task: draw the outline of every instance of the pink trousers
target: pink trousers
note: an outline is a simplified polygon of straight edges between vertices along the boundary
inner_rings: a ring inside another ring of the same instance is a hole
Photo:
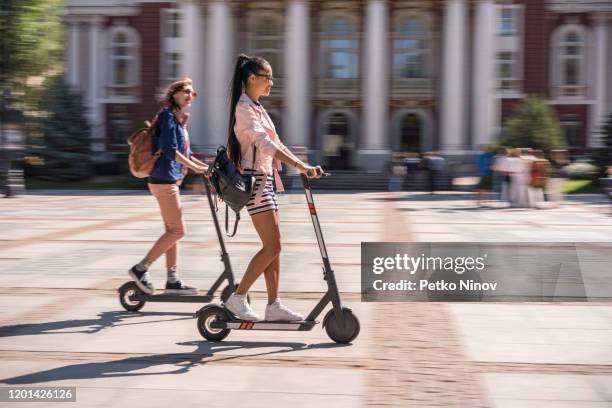
[[[178,243],[185,233],[185,226],[182,215],[182,207],[179,190],[179,186],[175,184],[149,184],[147,186],[158,202],[165,228],[165,232],[155,243],[144,259],[151,264],[164,254],[166,255],[166,266],[169,271],[171,269],[176,270],[178,261]]]

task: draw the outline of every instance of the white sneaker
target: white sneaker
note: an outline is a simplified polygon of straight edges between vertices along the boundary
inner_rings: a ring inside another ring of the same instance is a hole
[[[267,306],[265,312],[265,321],[283,321],[288,322],[299,321],[303,321],[304,319],[303,315],[292,311],[284,305],[278,299],[273,303]]]
[[[235,315],[238,319],[248,321],[255,321],[259,320],[259,316],[254,312],[247,301],[246,295],[238,295],[234,293],[228,299],[224,304],[225,308],[226,308]]]

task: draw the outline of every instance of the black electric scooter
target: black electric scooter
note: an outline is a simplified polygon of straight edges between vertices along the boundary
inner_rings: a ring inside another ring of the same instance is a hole
[[[221,250],[221,260],[224,266],[224,270],[206,293],[205,295],[187,295],[165,294],[156,294],[150,295],[143,293],[133,281],[126,282],[118,290],[120,303],[126,310],[134,312],[138,311],[144,306],[146,302],[175,302],[198,303],[208,303],[212,301],[215,293],[225,280],[227,280],[227,286],[222,290],[220,298],[224,303],[239,285],[235,281],[228,253],[226,251],[225,245],[212,197],[211,192],[211,184],[208,176],[203,177],[207,196]]]
[[[249,322],[237,319],[231,312],[222,306],[214,304],[206,305],[196,312],[198,330],[203,337],[210,341],[222,341],[233,330],[265,330],[288,331],[309,331],[318,323],[316,319],[330,301],[333,307],[325,316],[322,324],[330,338],[338,343],[350,343],[358,336],[360,329],[359,321],[350,308],[342,305],[333,270],[332,270],[322,234],[312,195],[308,178],[302,174],[302,181],[323,262],[323,276],[328,286],[328,290],[304,321],[292,322],[271,322],[263,321]],[[323,176],[328,176],[328,173],[319,173]]]

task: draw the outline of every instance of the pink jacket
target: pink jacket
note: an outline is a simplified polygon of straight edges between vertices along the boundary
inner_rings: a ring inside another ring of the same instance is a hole
[[[235,110],[235,120],[234,131],[241,146],[241,155],[242,157],[240,165],[241,170],[248,169],[253,169],[257,171],[272,175],[274,169],[281,170],[281,162],[273,157],[278,149],[284,146],[276,132],[274,124],[265,110],[261,105],[251,100],[246,93],[242,93]],[[253,146],[256,146],[256,154],[255,163],[253,163]]]

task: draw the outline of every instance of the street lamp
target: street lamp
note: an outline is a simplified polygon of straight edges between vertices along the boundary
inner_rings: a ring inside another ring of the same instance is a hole
[[[18,109],[12,108],[9,95],[5,92],[1,101],[0,111],[2,112],[0,120],[0,185],[4,190],[5,197],[13,197],[17,195],[25,193],[25,186],[22,168],[16,163],[23,158],[25,150],[23,129],[24,119],[23,113]]]

